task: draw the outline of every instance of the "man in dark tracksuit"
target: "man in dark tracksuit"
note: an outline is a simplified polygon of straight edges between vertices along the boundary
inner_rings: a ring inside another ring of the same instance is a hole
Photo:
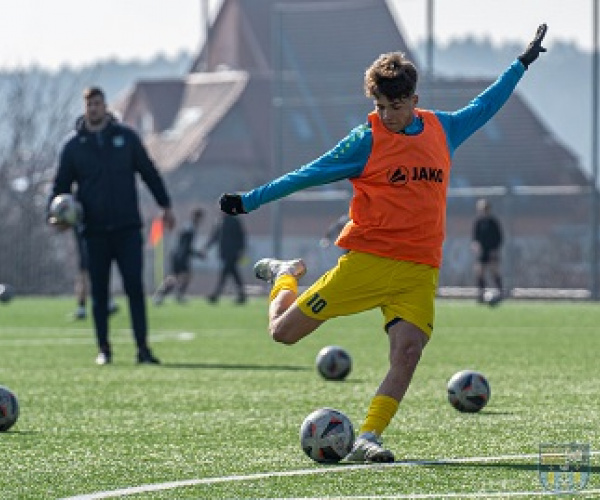
[[[152,364],[160,363],[150,350],[147,341],[147,321],[142,272],[143,262],[142,222],[140,213],[136,183],[138,173],[162,209],[165,226],[171,229],[176,221],[170,208],[171,202],[162,179],[136,133],[128,127],[120,123],[108,112],[104,92],[95,86],[84,91],[85,114],[77,120],[75,132],[68,138],[61,151],[58,169],[53,186],[51,198],[62,193],[70,193],[75,184],[77,198],[83,209],[83,233],[88,252],[94,321],[99,352],[95,362],[101,366],[112,362],[112,352],[108,336],[108,312],[110,271],[112,260],[116,261],[128,299],[133,332],[137,348],[137,363]]]

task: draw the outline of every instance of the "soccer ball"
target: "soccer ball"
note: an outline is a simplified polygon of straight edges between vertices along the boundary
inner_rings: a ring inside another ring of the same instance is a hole
[[[316,358],[316,363],[317,369],[321,376],[326,379],[339,381],[345,379],[351,370],[352,364],[351,358],[348,352],[342,348],[337,346],[327,346],[320,350]]]
[[[19,407],[17,397],[11,390],[4,386],[0,386],[0,432],[8,431],[17,421],[19,413]]]
[[[485,376],[481,373],[471,370],[462,370],[453,375],[448,382],[447,386],[448,400],[453,407],[462,412],[473,413],[480,411],[488,402],[491,395],[490,386]]]
[[[49,207],[48,220],[51,224],[57,224],[73,226],[80,222],[82,215],[82,210],[81,205],[77,202],[72,194],[60,194],[53,198]]]
[[[348,417],[338,410],[327,408],[321,408],[308,415],[303,422],[300,429],[300,439],[301,447],[308,457],[319,463],[336,463],[343,459],[351,450],[354,443],[354,428]]]
[[[7,303],[11,301],[14,296],[14,291],[13,287],[7,284],[0,284],[0,302],[5,303]]]

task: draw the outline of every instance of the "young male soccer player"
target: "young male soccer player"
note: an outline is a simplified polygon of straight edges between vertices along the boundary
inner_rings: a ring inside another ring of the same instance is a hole
[[[543,23],[525,50],[495,82],[465,107],[455,112],[433,112],[417,108],[418,98],[416,94],[417,73],[415,67],[400,52],[381,55],[365,72],[365,95],[374,99],[375,110],[368,115],[368,123],[357,127],[333,149],[316,160],[271,182],[243,194],[223,194],[220,200],[221,209],[228,214],[237,215],[255,210],[262,205],[302,189],[347,178],[353,183],[354,193],[349,212],[350,219],[338,238],[336,245],[351,251],[339,259],[337,266],[326,273],[302,294],[297,297],[297,280],[307,271],[302,259],[287,261],[264,259],[257,262],[254,269],[257,277],[273,283],[269,309],[269,330],[275,341],[291,345],[308,335],[328,319],[380,307],[384,317],[384,326],[389,339],[389,369],[371,402],[355,443],[346,460],[353,462],[389,462],[394,460],[394,454],[382,446],[380,436],[389,424],[406,392],[423,350],[431,335],[434,323],[434,302],[445,230],[446,196],[453,152],[470,136],[487,122],[505,103],[528,67],[545,49],[541,46],[548,27]]]

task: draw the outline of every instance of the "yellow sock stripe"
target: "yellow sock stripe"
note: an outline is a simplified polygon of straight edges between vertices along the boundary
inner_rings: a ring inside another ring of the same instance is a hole
[[[290,275],[282,275],[276,279],[272,289],[270,293],[270,301],[273,301],[276,296],[283,290],[288,290],[292,291],[297,294],[298,287],[296,278]]]
[[[372,400],[369,407],[366,418],[362,426],[360,427],[359,434],[366,432],[375,432],[379,437],[391,421],[398,409],[399,403],[396,399],[386,395],[376,395]]]

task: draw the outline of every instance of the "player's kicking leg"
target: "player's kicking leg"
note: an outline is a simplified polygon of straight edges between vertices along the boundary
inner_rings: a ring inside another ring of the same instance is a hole
[[[294,344],[309,334],[321,325],[324,321],[306,316],[295,303],[298,293],[297,280],[306,273],[306,267],[302,259],[286,260],[279,260],[271,258],[266,258],[258,261],[254,267],[256,277],[273,284],[270,295],[269,314],[269,332],[274,340],[286,344]]]

